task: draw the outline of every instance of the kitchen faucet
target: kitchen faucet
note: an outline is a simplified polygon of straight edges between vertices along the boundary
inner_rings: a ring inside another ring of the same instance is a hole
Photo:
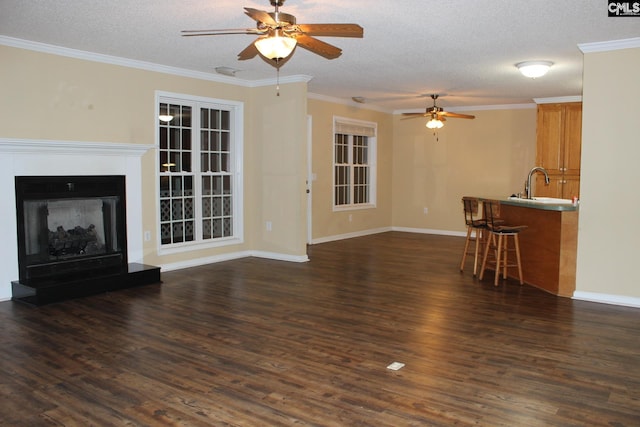
[[[550,180],[547,171],[543,167],[535,166],[529,171],[528,175],[525,189],[527,196],[528,199],[533,199],[533,193],[531,185],[532,183],[532,177],[535,172],[538,171],[543,173],[545,177],[545,184],[549,184]]]

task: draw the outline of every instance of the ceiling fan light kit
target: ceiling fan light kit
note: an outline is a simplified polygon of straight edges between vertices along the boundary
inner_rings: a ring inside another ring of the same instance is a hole
[[[516,66],[522,74],[526,77],[532,78],[536,78],[544,76],[549,70],[553,63],[549,61],[527,61],[516,64]]]
[[[433,117],[426,123],[426,127],[430,129],[439,129],[443,127],[444,125],[444,123],[436,117]]]
[[[255,46],[260,53],[260,54],[269,59],[278,61],[287,57],[290,55],[296,46],[297,42],[295,38],[278,35],[279,30],[275,30],[275,35],[271,37],[264,37],[255,41]]]

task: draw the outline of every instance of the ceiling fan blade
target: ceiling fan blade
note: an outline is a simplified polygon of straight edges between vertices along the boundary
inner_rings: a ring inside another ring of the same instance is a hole
[[[307,35],[314,36],[343,37],[348,37],[363,38],[363,28],[357,24],[298,24],[297,27],[301,32]]]
[[[416,118],[427,117],[430,115],[423,113],[403,113],[404,118],[403,116],[401,119],[409,119]]]
[[[263,23],[272,26],[277,26],[277,23],[270,14],[264,11],[252,8],[245,7],[245,14],[247,15],[259,23]]]
[[[447,117],[456,118],[473,119],[476,117],[472,115],[471,115],[455,113],[443,111],[437,114]]]
[[[332,45],[319,40],[309,36],[302,34],[293,34],[297,41],[298,45],[314,53],[322,56],[328,59],[333,59],[337,58],[341,56],[342,50]]]
[[[246,60],[251,59],[258,55],[259,52],[255,45],[255,41],[249,45],[242,51],[238,54],[238,60]]]
[[[221,35],[240,34],[261,35],[266,33],[266,32],[255,29],[212,29],[210,30],[181,30],[182,36],[186,37],[193,36],[206,36]]]

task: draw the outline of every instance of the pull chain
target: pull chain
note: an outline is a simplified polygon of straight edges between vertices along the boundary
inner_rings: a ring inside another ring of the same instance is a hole
[[[279,97],[280,95],[279,76],[279,72],[280,66],[279,62],[281,60],[278,58],[272,59],[274,60],[277,73],[276,89],[277,91],[276,95]]]

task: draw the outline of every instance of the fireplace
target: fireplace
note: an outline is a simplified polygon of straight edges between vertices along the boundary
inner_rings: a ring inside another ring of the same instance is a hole
[[[19,281],[26,285],[43,285],[76,279],[88,275],[119,273],[127,267],[125,176],[16,176],[16,206],[18,233],[18,251]]]
[[[129,264],[127,260],[126,179],[125,175],[102,175],[98,176],[15,176],[19,281],[12,283],[13,299],[38,305],[63,299],[159,281],[159,268],[137,264]]]

